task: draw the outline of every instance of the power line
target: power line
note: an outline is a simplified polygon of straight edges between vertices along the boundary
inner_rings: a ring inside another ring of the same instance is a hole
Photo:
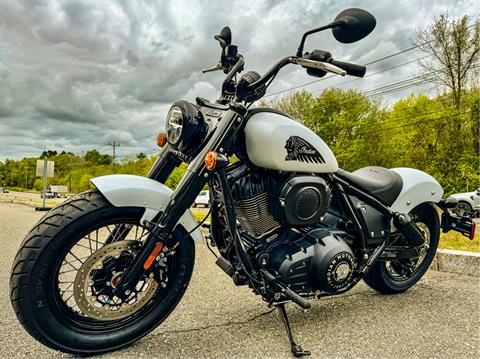
[[[336,75],[330,75],[319,79],[315,80],[299,85],[267,95],[262,98],[264,98],[271,97],[282,93],[289,92],[293,90],[308,86],[309,85],[330,79],[336,77]],[[363,65],[364,66],[366,66],[383,61],[390,58],[397,56],[401,54],[415,49],[419,47],[420,46],[412,46],[412,47],[405,49],[389,55],[383,57],[372,61]],[[403,64],[405,65],[418,60],[420,59],[416,59]],[[360,78],[356,79],[354,80],[359,80]],[[395,66],[391,69],[396,68]]]
[[[424,122],[424,120],[420,120],[420,121],[411,122],[409,123],[397,126],[385,128],[374,130],[364,132],[360,132],[361,135],[364,135],[374,133],[382,132],[394,129],[402,128],[416,125]],[[472,110],[468,110],[470,111],[459,112],[461,113],[456,113],[440,117],[435,119],[431,119],[430,121],[437,121],[455,116],[457,116],[473,112]],[[419,116],[412,116],[411,118],[417,117]],[[409,119],[409,118],[408,116],[407,118],[403,118],[405,119]]]
[[[435,41],[433,39],[422,44],[414,45],[405,49],[399,51],[374,60],[364,64],[363,66],[368,66],[402,54],[416,49]],[[263,98],[274,96],[282,93],[289,92],[293,90],[307,86],[318,82],[327,80],[332,78],[337,75],[330,75],[317,80],[315,80],[299,85],[280,91],[264,96]],[[475,24],[468,26],[468,29],[472,28]],[[422,58],[414,60],[414,61],[421,60]],[[425,57],[429,57],[433,55],[429,55]],[[412,62],[407,62],[410,63]]]

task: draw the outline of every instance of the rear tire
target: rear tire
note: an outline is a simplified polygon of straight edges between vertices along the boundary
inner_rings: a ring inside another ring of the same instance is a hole
[[[415,285],[423,276],[430,266],[435,255],[438,245],[440,233],[440,224],[438,215],[435,206],[430,203],[423,203],[412,210],[410,214],[422,222],[427,225],[429,231],[430,239],[429,247],[423,261],[415,270],[411,275],[406,278],[394,278],[387,268],[387,262],[383,261],[378,261],[364,278],[365,283],[374,290],[384,294],[394,294],[403,292]]]
[[[182,240],[187,233],[182,229],[175,229],[174,236],[181,240],[174,253],[170,258],[174,271],[168,275],[169,282],[164,288],[155,291],[152,298],[141,307],[123,320],[97,320],[72,310],[62,300],[62,293],[56,294],[60,285],[58,273],[65,254],[88,233],[90,229],[109,223],[138,223],[144,212],[143,208],[131,207],[113,207],[97,190],[82,193],[71,198],[45,215],[33,228],[23,242],[15,258],[10,281],[11,301],[16,314],[23,327],[36,339],[45,345],[53,349],[75,354],[91,354],[109,351],[128,345],[144,336],[165,320],[181,299],[186,289],[192,274],[194,262],[194,245],[190,238]]]
[[[454,209],[453,211],[457,216],[462,217],[466,215],[472,214],[474,216],[473,210],[471,205],[469,203],[462,201],[460,201]]]

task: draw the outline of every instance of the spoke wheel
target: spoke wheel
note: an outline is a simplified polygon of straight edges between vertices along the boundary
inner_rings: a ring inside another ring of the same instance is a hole
[[[31,231],[21,246],[14,262],[10,284],[12,304],[21,323],[32,336],[44,344],[54,349],[76,354],[90,354],[106,352],[128,345],[147,334],[165,320],[181,299],[188,285],[193,270],[194,258],[194,243],[182,228],[175,229],[172,236],[179,241],[174,248],[163,248],[150,271],[145,273],[132,291],[122,298],[117,297],[114,291],[126,269],[150,234],[138,223],[144,212],[144,208],[124,207],[113,207],[98,191],[90,191],[74,197],[48,213]]]
[[[398,281],[401,280],[406,280],[412,276],[421,266],[424,261],[430,247],[430,240],[431,236],[429,226],[425,223],[414,219],[415,223],[422,234],[424,240],[424,244],[415,248],[417,252],[418,256],[417,258],[405,259],[393,261],[386,261],[385,265],[388,272],[391,277]]]
[[[439,240],[440,232],[440,224],[438,214],[435,205],[430,203],[423,203],[415,208],[409,213],[412,217],[424,238],[424,244],[415,248],[417,253],[414,257],[407,259],[384,261],[377,261],[368,274],[364,277],[364,281],[372,288],[384,294],[391,294],[400,293],[408,289],[417,283],[422,277],[428,269],[435,255]],[[405,242],[403,237],[400,233],[395,240],[393,240],[391,246],[400,245]]]

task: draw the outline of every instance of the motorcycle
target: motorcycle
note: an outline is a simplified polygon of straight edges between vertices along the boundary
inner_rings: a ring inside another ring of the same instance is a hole
[[[347,9],[340,13],[333,22],[305,33],[295,56],[284,57],[263,75],[250,71],[240,76],[246,62],[232,41],[231,31],[227,26],[215,37],[222,49],[219,64],[203,72],[222,71],[226,74],[220,98],[214,103],[199,97],[194,104],[184,101],[175,102],[167,114],[166,131],[158,134],[159,155],[147,176],[111,175],[91,179],[95,189],[74,196],[45,215],[28,234],[15,257],[10,282],[12,304],[21,324],[38,341],[51,348],[65,352],[85,355],[115,350],[139,339],[161,324],[175,308],[187,288],[194,266],[194,242],[205,242],[216,256],[216,263],[238,286],[247,285],[269,305],[277,308],[285,326],[293,355],[297,357],[310,354],[295,342],[284,306],[291,301],[304,309],[311,308],[311,299],[345,293],[363,279],[368,286],[382,293],[391,294],[404,292],[420,280],[430,265],[437,249],[440,231],[454,229],[472,237],[475,230],[471,220],[451,216],[447,210],[456,204],[442,200],[443,189],[433,177],[417,169],[366,167],[351,173],[339,168],[334,154],[320,137],[287,114],[268,108],[251,108],[252,104],[264,96],[268,87],[282,68],[288,65],[301,65],[311,76],[322,77],[328,73],[364,77],[366,67],[335,60],[328,51],[303,52],[306,37],[329,28],[340,43],[353,43],[367,36],[375,28],[376,20],[370,13],[360,9]],[[210,196],[210,235],[205,239],[199,228],[205,220],[198,223],[189,208],[207,184]],[[188,164],[185,174],[173,192],[163,183],[182,162]],[[436,207],[444,210],[441,224]]]

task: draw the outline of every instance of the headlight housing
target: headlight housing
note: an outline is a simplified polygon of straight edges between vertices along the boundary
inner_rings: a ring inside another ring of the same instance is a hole
[[[168,113],[166,121],[166,126],[167,140],[172,146],[174,148],[185,153],[189,153],[196,149],[204,138],[208,130],[208,126],[205,121],[202,114],[196,106],[186,101],[178,101],[173,104]]]

